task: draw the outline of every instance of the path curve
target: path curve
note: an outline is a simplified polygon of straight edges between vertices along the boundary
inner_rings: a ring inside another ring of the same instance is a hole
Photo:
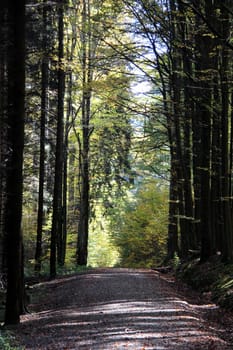
[[[203,308],[214,308],[214,305],[192,305],[179,296],[172,284],[165,280],[156,271],[140,269],[95,269],[85,273],[58,279],[36,285],[33,289],[34,301],[30,306],[32,313],[22,317],[21,323],[16,330],[17,339],[26,350],[112,350],[116,349],[139,350],[163,350],[167,349],[174,350],[225,350],[233,348],[224,340],[220,338],[218,332],[201,317]]]

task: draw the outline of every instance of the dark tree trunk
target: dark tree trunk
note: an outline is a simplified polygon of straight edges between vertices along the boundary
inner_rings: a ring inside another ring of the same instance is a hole
[[[62,234],[61,245],[62,243],[61,250],[61,254],[60,265],[64,267],[66,255],[67,235],[67,187],[68,173],[67,169],[68,165],[68,157],[69,137],[69,127],[70,129],[69,122],[69,116],[71,112],[71,108],[68,108],[66,121],[65,126],[64,148],[64,152],[63,173],[63,188],[62,209]]]
[[[179,18],[180,22],[179,27],[181,40],[182,54],[182,68],[183,72],[182,77],[182,86],[183,94],[182,98],[183,102],[182,104],[184,112],[183,115],[183,153],[184,161],[183,159],[184,186],[184,200],[185,226],[187,246],[188,250],[197,248],[197,239],[194,228],[194,211],[193,188],[192,175],[193,177],[192,160],[192,140],[193,142],[192,133],[192,119],[194,111],[193,90],[192,86],[193,84],[193,60],[192,45],[194,38],[191,24],[187,14],[186,9],[182,2],[178,1]]]
[[[46,118],[48,107],[48,63],[47,40],[47,11],[46,0],[43,0],[43,34],[42,51],[43,59],[42,57],[41,76],[42,74],[41,83],[42,86],[41,91],[41,109],[40,132],[40,150],[39,173],[39,187],[38,202],[37,225],[37,238],[36,242],[35,263],[35,271],[39,273],[41,269],[42,249],[42,234],[44,219],[44,209],[43,211],[44,203],[44,193],[45,171],[45,136],[46,122]]]
[[[7,118],[8,130],[8,146],[10,151],[9,160],[7,167],[7,192],[6,213],[5,228],[7,240],[7,290],[5,324],[17,324],[20,320],[20,315],[22,311],[23,297],[23,250],[21,226],[22,212],[23,166],[24,130],[24,118],[25,108],[24,104],[25,96],[25,0],[20,0],[16,1],[8,0],[8,14],[9,36],[8,41],[9,45],[8,54],[8,114]]]
[[[67,181],[68,177],[67,170],[67,158],[68,138],[68,133],[66,129],[65,143],[64,156],[63,175],[63,189],[62,208],[62,231],[61,250],[60,265],[64,267],[66,255],[67,235]]]
[[[211,151],[211,142],[213,103],[213,78],[212,74],[213,66],[213,59],[211,55],[213,48],[213,40],[208,35],[208,31],[205,27],[197,37],[197,51],[198,49],[197,59],[199,62],[197,72],[199,78],[197,90],[198,92],[198,97],[197,101],[200,117],[201,125],[201,148],[200,171],[200,224],[201,246],[201,261],[206,261],[213,253],[213,246],[211,228]],[[204,11],[209,16],[213,14],[212,2],[208,0],[203,7],[200,7],[200,11]]]
[[[221,197],[221,102],[219,86],[219,79],[218,74],[214,80],[214,103],[213,107],[214,111],[213,115],[212,132],[212,165],[211,188],[211,211],[212,223],[211,221],[212,240],[213,248],[215,252],[219,251],[222,252],[222,244],[223,238],[221,233],[223,230],[223,222],[222,218]],[[218,57],[219,53],[216,53],[215,62],[215,66],[218,67]]]
[[[221,129],[222,140],[221,145],[222,154],[221,193],[222,202],[223,224],[223,250],[222,252],[224,261],[233,262],[233,238],[232,215],[230,191],[229,176],[229,168],[230,164],[229,159],[230,152],[229,147],[229,103],[230,99],[229,88],[229,78],[231,74],[231,70],[229,58],[229,48],[223,44],[222,49],[221,65],[220,69],[221,91],[221,104],[222,108],[221,119],[222,120]],[[230,19],[228,11],[225,6],[221,6],[221,35],[224,40],[229,37],[231,33],[230,26]]]
[[[6,35],[7,31],[7,27],[6,18],[7,10],[6,1],[3,1],[1,5],[0,12],[0,35],[1,39],[0,48],[0,258],[1,256],[0,265],[0,272],[6,272],[6,249],[5,244],[4,221],[5,214],[6,194],[6,170],[7,148],[7,127],[6,122],[7,100],[7,67],[6,69],[7,61],[7,37]]]
[[[171,160],[170,181],[169,202],[169,219],[168,230],[167,251],[167,260],[171,260],[172,259],[177,255],[179,254],[178,239],[178,211],[179,213],[178,206],[178,202],[177,183],[177,179],[176,168],[173,168],[172,163],[172,159],[173,157],[171,153]]]
[[[81,187],[80,208],[80,212],[78,230],[77,255],[77,265],[87,265],[88,247],[89,223],[89,156],[90,132],[89,127],[90,123],[91,103],[91,89],[90,85],[92,78],[92,72],[93,68],[91,65],[91,39],[90,16],[90,7],[89,0],[85,0],[83,3],[82,25],[84,29],[88,27],[88,32],[84,32],[82,42],[82,63],[83,85],[82,110],[82,139],[81,162]]]
[[[50,260],[50,275],[52,278],[56,276],[56,271],[57,257],[60,264],[61,258],[61,247],[62,219],[62,182],[63,178],[62,174],[63,168],[64,130],[64,103],[65,81],[65,74],[63,64],[64,53],[63,40],[64,31],[63,24],[63,19],[64,13],[63,6],[60,5],[58,9],[58,15],[59,21],[58,25],[59,29],[59,46],[58,53],[59,57],[58,59],[59,63],[58,74],[58,105],[57,122],[57,126],[55,164],[54,196],[53,197],[53,213],[51,235]]]
[[[176,184],[178,193],[179,213],[180,239],[180,255],[184,258],[186,257],[190,248],[191,236],[191,227],[190,223],[193,215],[192,193],[191,182],[191,175],[190,140],[190,118],[186,111],[185,99],[189,98],[188,97],[187,91],[184,87],[184,76],[187,72],[183,69],[186,69],[186,58],[184,54],[184,49],[180,50],[179,42],[185,46],[184,35],[181,31],[185,29],[179,23],[181,15],[175,1],[170,0],[171,20],[171,74],[170,84],[171,88],[172,113],[171,118],[173,118],[174,129],[175,131],[173,135],[173,158],[177,158],[173,160],[173,162],[176,169],[177,177]]]

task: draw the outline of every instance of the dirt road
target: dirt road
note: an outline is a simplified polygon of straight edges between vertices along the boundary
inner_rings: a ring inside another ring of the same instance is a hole
[[[216,329],[201,317],[204,311],[214,309],[215,305],[197,305],[189,303],[177,293],[172,281],[166,280],[156,272],[149,270],[111,269],[98,269],[82,274],[63,278],[36,285],[33,289],[32,303],[30,307],[32,313],[22,317],[22,321],[16,330],[18,340],[25,349],[68,350],[112,350],[116,349],[139,350],[154,349],[187,350],[191,349],[202,350],[220,350],[233,349],[221,335],[221,328]]]

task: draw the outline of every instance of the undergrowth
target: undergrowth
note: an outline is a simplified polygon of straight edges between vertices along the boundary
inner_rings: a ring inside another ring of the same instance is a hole
[[[233,264],[225,264],[221,262],[220,257],[216,256],[204,263],[200,263],[199,259],[192,260],[184,263],[179,266],[176,271],[178,278],[186,282],[193,288],[203,293],[210,293],[212,301],[225,308],[232,311],[233,309]]]
[[[1,331],[0,329],[0,349],[7,350],[23,350],[23,348],[22,347],[14,346],[12,345],[14,341],[14,339],[12,335],[11,335],[9,331]]]
[[[71,274],[84,272],[92,268],[90,267],[92,266],[77,266],[77,264],[75,263],[68,263],[70,264],[66,264],[63,266],[57,266],[57,276],[69,275]],[[49,264],[44,263],[43,265],[40,273],[39,276],[44,277],[49,277],[50,271],[50,269]],[[26,267],[24,271],[25,273],[25,278],[28,279],[29,277],[29,279],[36,276],[33,266],[31,267]]]

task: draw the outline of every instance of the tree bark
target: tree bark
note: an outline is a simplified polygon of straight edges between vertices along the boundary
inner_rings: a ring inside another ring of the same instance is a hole
[[[92,74],[93,68],[91,65],[91,40],[90,7],[89,0],[84,0],[83,4],[82,25],[83,29],[82,48],[82,71],[83,77],[82,116],[82,139],[81,162],[81,187],[80,212],[78,230],[77,255],[77,265],[87,265],[88,247],[89,223],[89,192],[90,188],[89,181],[89,158],[90,136],[90,125],[91,103],[91,89],[90,84],[92,80]]]
[[[58,72],[58,97],[57,120],[56,148],[55,159],[55,174],[54,185],[53,208],[53,213],[51,234],[50,257],[50,274],[51,278],[56,277],[56,270],[57,258],[60,263],[61,253],[61,244],[62,222],[62,182],[63,178],[62,174],[63,166],[64,135],[64,104],[65,82],[65,75],[63,63],[64,53],[64,46],[63,42],[64,30],[63,25],[64,10],[62,5],[59,5],[58,12],[58,32],[59,30],[58,38],[59,42],[58,55],[58,61],[59,65]]]
[[[213,104],[213,78],[212,74],[213,66],[213,60],[211,56],[213,48],[213,41],[209,36],[208,30],[202,26],[202,31],[197,36],[197,58],[198,62],[197,69],[198,78],[199,78],[197,90],[198,96],[197,102],[200,116],[201,136],[201,147],[200,170],[200,224],[201,246],[201,261],[206,261],[213,253],[213,247],[211,233],[211,134],[212,130],[211,126],[212,122]],[[203,5],[200,5],[200,11],[203,11],[210,16],[213,14],[212,1],[208,0]]]
[[[23,171],[24,126],[25,100],[25,0],[20,0],[16,1],[8,0],[8,7],[9,44],[8,53],[8,114],[7,118],[8,130],[8,145],[10,152],[10,156],[7,168],[7,191],[6,214],[5,228],[7,240],[7,290],[5,320],[5,324],[15,324],[19,323],[22,310],[23,298],[23,248],[21,227],[22,211]]]
[[[7,41],[7,25],[6,21],[7,7],[6,1],[1,2],[0,15],[0,35],[1,39],[0,50],[0,108],[0,254],[1,258],[0,265],[0,272],[6,273],[6,252],[4,226],[5,211],[6,197],[6,171],[7,149],[7,126],[6,122],[7,100],[7,49],[6,45]]]
[[[43,0],[43,33],[42,48],[43,52],[41,71],[42,78],[41,79],[41,109],[40,132],[40,149],[39,172],[39,185],[38,202],[37,225],[37,238],[36,242],[35,263],[35,271],[39,273],[41,270],[42,248],[42,235],[44,219],[44,209],[43,211],[44,203],[44,192],[45,170],[45,139],[46,119],[48,108],[48,68],[49,70],[48,63],[47,40],[47,1]]]
[[[231,202],[232,202],[230,195],[229,172],[230,161],[229,154],[230,156],[229,149],[229,102],[230,98],[229,89],[229,79],[231,72],[229,57],[229,48],[223,44],[222,49],[220,73],[221,89],[221,104],[222,108],[221,113],[221,121],[222,119],[221,128],[221,140],[222,160],[221,187],[222,208],[223,218],[223,250],[222,252],[224,261],[233,262],[233,239],[232,216]],[[230,29],[230,19],[229,14],[225,7],[221,4],[221,36],[225,39],[229,37],[231,32]]]

